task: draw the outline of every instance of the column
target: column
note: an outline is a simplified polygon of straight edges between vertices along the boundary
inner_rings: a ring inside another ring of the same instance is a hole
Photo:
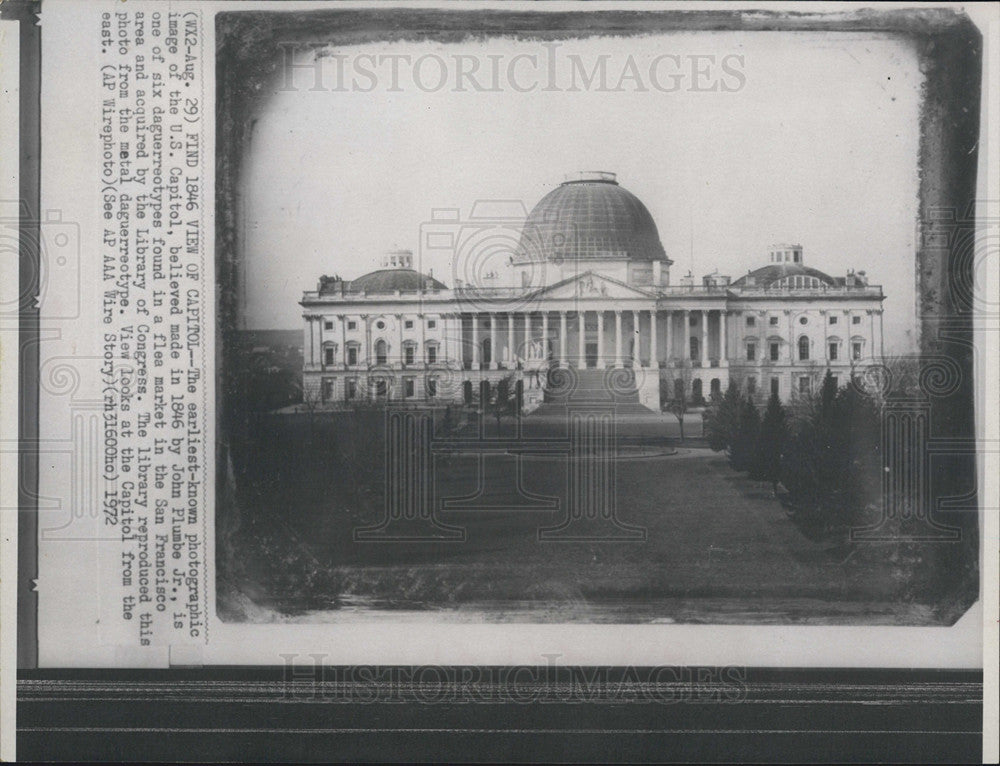
[[[884,359],[884,337],[883,314],[883,309],[878,309],[877,313],[879,321],[879,357]]]
[[[690,341],[691,335],[690,326],[690,310],[685,309],[683,312],[683,325],[684,329],[682,335],[682,345],[681,360],[690,360]]]
[[[621,310],[615,310],[615,367],[623,367],[622,350],[622,325]]]
[[[578,368],[582,369],[586,367],[585,344],[585,311],[578,311],[578,328],[579,332],[578,345]]]
[[[549,315],[547,311],[543,311],[542,316],[542,337],[543,335],[542,352],[543,358],[547,363],[549,356],[549,325],[548,323]]]
[[[316,318],[317,324],[317,356],[319,363],[320,369],[325,369],[325,352],[323,347],[324,343],[324,336],[325,316],[321,316]]]
[[[403,348],[403,315],[400,314],[395,315],[398,329],[398,342],[397,351],[399,363],[399,369],[402,369],[404,365],[405,359]],[[402,382],[400,379],[399,384],[399,398],[403,398],[403,389]]]
[[[657,312],[654,308],[650,312],[650,366],[654,369],[659,369],[659,364],[657,344]]]
[[[313,319],[310,315],[305,317],[304,338],[304,348],[305,362],[308,367],[312,367],[315,363],[314,354],[314,343],[313,336],[314,332],[313,323]]]
[[[508,363],[512,370],[515,366],[516,355],[515,351],[514,330],[514,314],[508,311],[507,316],[507,326],[508,332],[507,349]]]
[[[817,353],[817,358],[823,358],[829,367],[830,361],[829,322],[828,316],[826,310],[821,310],[819,313],[823,329],[823,341],[822,356],[820,357]]]
[[[361,315],[361,318],[365,325],[365,346],[362,352],[360,363],[366,366],[372,364],[371,328],[370,317],[369,315]]]
[[[701,334],[701,367],[708,367],[708,324],[709,312],[706,310],[702,310],[700,318]]]
[[[346,369],[347,357],[346,334],[346,319],[345,315],[338,315],[337,317],[340,324],[341,332],[341,358],[344,362],[344,366]]]
[[[633,368],[639,366],[641,359],[641,337],[639,321],[639,312],[633,309],[632,314],[632,329],[633,339],[631,359]]]
[[[322,368],[322,348],[321,343],[322,323],[322,319],[315,315],[312,319],[314,329],[312,334],[313,336],[313,358],[314,362],[318,367]]]
[[[794,363],[797,344],[796,342],[792,317],[790,311],[786,310],[784,313],[788,318],[788,346],[789,350],[788,355],[789,364]]]
[[[605,368],[604,355],[604,311],[597,311],[597,367],[601,369]]]
[[[494,313],[490,313],[490,358],[489,369],[495,370],[498,366],[498,359],[497,336],[496,330],[497,320],[497,315]]]
[[[442,330],[442,355],[439,361],[443,362],[446,367],[450,368],[449,353],[449,343],[448,341],[451,330],[449,320],[452,318],[447,314],[441,314]]]
[[[724,309],[719,311],[719,367],[728,367],[727,331],[727,310]]]
[[[673,353],[673,337],[672,328],[674,313],[673,311],[665,311],[665,340],[666,344],[665,355],[665,361],[668,366],[671,362]]]
[[[870,356],[874,361],[876,354],[875,322],[875,313],[872,309],[868,311],[870,318]]]
[[[559,362],[561,366],[566,366],[566,349],[567,327],[567,319],[565,311],[560,311],[560,355]]]
[[[420,347],[416,356],[416,360],[422,369],[427,369],[426,332],[426,315],[422,314],[417,315],[421,328],[421,340]]]
[[[530,312],[522,314],[524,331],[523,336],[523,347],[524,351],[523,355],[526,359],[530,356],[532,339],[531,334],[532,315]]]
[[[472,314],[472,369],[478,370],[480,367],[479,330],[478,321],[478,314]]]

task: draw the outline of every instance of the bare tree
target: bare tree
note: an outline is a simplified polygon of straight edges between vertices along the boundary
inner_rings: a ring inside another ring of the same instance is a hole
[[[670,387],[668,409],[678,420],[681,444],[685,442],[684,420],[691,403],[692,368],[689,360],[683,360],[673,368],[676,378],[669,380]],[[676,386],[678,381],[682,382],[680,386]]]

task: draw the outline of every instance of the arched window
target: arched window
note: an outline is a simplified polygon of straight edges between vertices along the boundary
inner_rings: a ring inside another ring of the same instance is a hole
[[[692,383],[692,401],[697,403],[702,401],[703,397],[702,383],[701,379],[695,379]]]
[[[488,364],[492,363],[492,343],[490,338],[485,338],[482,342],[482,360],[484,364]]]
[[[383,365],[387,363],[388,349],[387,343],[381,339],[377,341],[376,340],[375,349],[376,364]]]
[[[805,336],[801,336],[798,342],[798,348],[799,360],[809,360],[809,339]]]

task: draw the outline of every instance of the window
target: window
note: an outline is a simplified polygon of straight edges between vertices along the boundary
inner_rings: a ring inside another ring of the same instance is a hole
[[[780,348],[778,342],[770,342],[770,361],[779,361]]]
[[[857,325],[861,324],[861,317],[859,316],[853,316],[852,319],[852,324]]]
[[[747,316],[746,319],[746,326],[749,327],[755,327],[756,325],[756,318],[752,316]]]
[[[426,390],[426,394],[428,398],[434,398],[437,393],[437,380],[434,378],[428,378],[425,384]]]
[[[798,350],[799,360],[809,360],[809,339],[805,336],[801,336],[798,342]]]
[[[699,323],[698,322],[697,314],[691,314],[690,318],[689,319],[689,325],[691,326],[695,326]]]
[[[387,363],[387,345],[385,341],[380,339],[376,342],[375,347],[376,364],[383,365]]]
[[[803,317],[800,317],[799,321],[801,325],[806,325],[808,322],[808,318],[805,316],[801,316]]]
[[[357,328],[357,322],[354,320],[348,320],[347,325],[347,329],[350,330],[356,330]]]
[[[358,353],[359,349],[357,345],[350,345],[347,349],[347,365],[353,366],[358,364]]]
[[[407,329],[412,329],[414,325],[414,324],[413,320],[405,320],[404,323],[404,328]]]
[[[324,403],[333,399],[335,388],[335,378],[322,378],[322,400]]]
[[[329,345],[324,347],[324,365],[333,365],[335,362],[335,346]]]
[[[775,377],[771,377],[770,384],[771,394],[778,396],[779,394],[779,378]]]
[[[412,398],[415,393],[415,379],[411,377],[404,378],[404,398]]]
[[[839,388],[839,380],[838,376],[835,375],[831,375],[831,379],[834,386],[834,387]]]
[[[862,357],[862,342],[854,342],[852,345],[852,356],[853,360],[860,360]]]
[[[345,392],[345,398],[348,400],[352,400],[356,398],[357,394],[357,383],[356,379],[351,378],[346,381]]]
[[[334,324],[332,320],[325,320],[324,323],[324,329],[327,330],[333,330],[334,328]]]
[[[808,376],[801,376],[799,379],[799,393],[803,395],[808,395],[811,390],[811,378]]]
[[[700,344],[699,339],[695,337],[690,337],[690,360],[700,360],[700,355],[699,351],[700,349]]]
[[[404,348],[404,363],[411,366],[414,362],[415,352],[415,347],[412,345],[406,345]]]
[[[794,262],[797,263],[801,262],[801,253],[795,251],[794,256]]]
[[[426,352],[427,354],[427,362],[430,364],[435,364],[437,361],[437,347],[433,345],[429,345]]]
[[[778,324],[779,318],[776,316],[771,316],[769,319],[769,324],[772,326],[777,326]]]
[[[375,325],[377,329],[381,330],[385,329],[385,322],[382,320],[378,320],[375,324]]]
[[[747,379],[746,386],[747,394],[752,395],[756,393],[757,385],[757,381],[755,376],[749,376]]]
[[[427,321],[427,328],[430,329],[435,329],[436,327],[436,320],[432,319],[431,319]]]
[[[755,361],[756,357],[756,342],[748,342],[746,345],[746,357],[748,361]]]
[[[838,344],[835,342],[831,342],[829,345],[829,359],[835,362],[838,358]]]
[[[829,318],[829,324],[832,325],[836,325],[838,322],[838,317],[835,315],[831,315]]]

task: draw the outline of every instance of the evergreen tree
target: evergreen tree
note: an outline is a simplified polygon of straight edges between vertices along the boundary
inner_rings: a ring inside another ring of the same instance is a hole
[[[776,393],[771,393],[762,421],[757,451],[759,462],[759,479],[770,481],[775,488],[781,476],[781,457],[784,449],[788,434],[785,410]]]
[[[752,400],[745,400],[740,407],[738,425],[732,443],[730,451],[730,463],[734,469],[742,471],[754,471],[760,427],[760,419],[758,411]]]
[[[713,397],[713,404],[707,416],[705,424],[709,447],[715,451],[730,450],[732,446],[739,424],[740,415],[744,401],[737,384],[734,380],[730,380],[725,394],[720,397]]]

